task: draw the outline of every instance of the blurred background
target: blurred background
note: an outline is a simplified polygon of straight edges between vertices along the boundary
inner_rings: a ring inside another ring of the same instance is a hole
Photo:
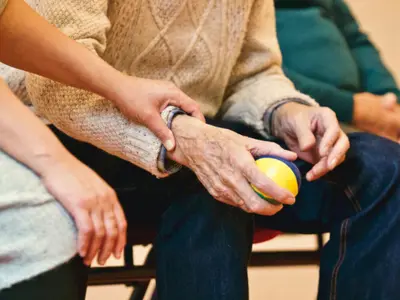
[[[393,72],[398,82],[400,82],[400,37],[398,31],[400,27],[400,19],[398,16],[400,9],[400,0],[347,0],[361,23],[363,28],[370,36],[380,50],[386,63]],[[286,300],[290,299],[303,300],[311,300],[316,299],[316,295],[318,278],[318,267],[308,266],[310,267],[273,267],[249,269],[250,285],[250,300]],[[284,250],[289,249],[302,250],[316,247],[315,236],[281,236],[272,241],[257,245],[257,249],[275,249]],[[110,286],[106,287],[89,287],[87,295],[87,300],[124,300],[129,298],[131,289],[124,286]],[[134,252],[138,258],[142,257],[148,249],[143,247],[137,247]],[[121,264],[117,261],[110,261],[110,264],[115,265]]]

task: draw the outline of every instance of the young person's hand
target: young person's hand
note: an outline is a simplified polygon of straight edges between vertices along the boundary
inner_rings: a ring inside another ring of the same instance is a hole
[[[116,258],[120,258],[126,242],[126,237],[127,223],[121,206],[113,189],[105,182],[92,170],[80,162],[67,152],[55,159],[51,158],[47,162],[45,157],[44,162],[46,165],[39,174],[44,184],[48,190],[65,208],[72,216],[76,224],[78,231],[78,252],[84,260],[85,264],[90,265],[97,254],[99,264],[104,265],[112,253]]]
[[[175,140],[172,132],[161,118],[161,112],[169,105],[175,106],[180,108],[188,114],[204,122],[204,117],[200,111],[199,105],[193,100],[185,94],[171,82],[146,79],[126,76],[119,86],[117,93],[114,98],[114,103],[129,120],[147,127],[159,138],[168,151],[172,151],[175,147]]]

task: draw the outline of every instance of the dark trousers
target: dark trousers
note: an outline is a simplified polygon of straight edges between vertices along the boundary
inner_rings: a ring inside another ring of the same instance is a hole
[[[22,282],[11,287],[11,288],[0,291],[0,300],[84,300],[86,292],[87,271],[87,267],[83,265],[81,258],[75,257],[70,261],[59,267],[38,276],[32,279]]]
[[[126,214],[130,230],[139,230],[147,226],[157,226],[158,232],[156,243],[158,297],[162,300],[244,300],[248,298],[247,263],[251,253],[253,226],[275,229],[288,232],[305,233],[330,232],[332,237],[323,251],[320,271],[319,300],[399,300],[398,285],[400,281],[400,147],[390,141],[366,134],[354,134],[350,136],[351,148],[344,163],[323,179],[311,183],[304,180],[295,205],[286,207],[273,217],[255,216],[215,201],[200,184],[193,173],[186,169],[166,179],[159,180],[140,169],[122,160],[107,154],[89,145],[78,142],[54,130],[70,151],[100,174],[116,189]],[[216,122],[222,127],[226,127],[245,135],[262,139],[256,133],[242,125]],[[296,161],[303,175],[310,169],[310,165],[301,161]],[[266,281],[265,294],[268,298],[268,289],[274,289]]]

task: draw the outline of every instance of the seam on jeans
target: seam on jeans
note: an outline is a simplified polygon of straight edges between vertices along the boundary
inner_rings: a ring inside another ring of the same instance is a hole
[[[340,238],[339,253],[339,257],[337,262],[333,270],[331,279],[330,300],[336,300],[337,294],[337,281],[338,275],[340,268],[343,263],[345,257],[346,251],[346,242],[348,229],[349,219],[345,219],[347,220],[344,220],[341,226]]]
[[[361,205],[357,198],[355,196],[350,186],[346,186],[345,190],[344,191],[347,197],[353,206],[354,210],[358,213],[362,211]]]

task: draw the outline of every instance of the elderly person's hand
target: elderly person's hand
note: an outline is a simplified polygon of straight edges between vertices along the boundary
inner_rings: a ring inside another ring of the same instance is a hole
[[[215,199],[231,205],[240,207],[246,211],[266,215],[273,215],[281,209],[283,204],[293,204],[295,200],[294,196],[288,191],[278,186],[258,169],[254,161],[254,156],[269,155],[275,155],[290,160],[296,159],[296,154],[290,151],[285,150],[275,143],[256,140],[242,136],[231,131],[208,125],[188,116],[177,116],[172,123],[172,130],[178,143],[175,151],[169,154],[170,158],[193,170],[201,182]],[[281,205],[273,205],[259,197],[251,188],[250,183],[282,204]]]
[[[344,161],[346,153],[350,146],[348,138],[341,129],[334,112],[328,108],[307,106],[293,102],[290,102],[277,109],[273,116],[273,134],[283,140],[291,150],[297,153],[298,157],[314,165],[307,175],[308,180],[315,180],[323,176],[340,164]]]

